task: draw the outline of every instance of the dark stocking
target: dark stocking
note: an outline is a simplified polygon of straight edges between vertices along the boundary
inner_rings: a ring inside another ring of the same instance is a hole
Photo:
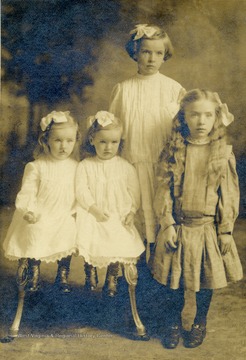
[[[197,308],[194,324],[205,325],[206,327],[206,322],[207,316],[212,298],[213,292],[213,290],[209,289],[202,289],[198,292],[196,292],[196,304]]]
[[[181,326],[182,322],[181,318],[181,314],[184,307],[184,289],[180,288],[176,290],[166,288],[167,294],[167,299],[166,303],[167,309],[167,317],[166,322],[167,322],[166,326],[172,326],[176,325]]]

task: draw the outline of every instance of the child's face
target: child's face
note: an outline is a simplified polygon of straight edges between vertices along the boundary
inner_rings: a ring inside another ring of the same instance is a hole
[[[191,137],[195,139],[203,139],[207,137],[211,131],[214,125],[216,118],[216,104],[210,100],[202,99],[189,104],[185,108],[185,120],[188,126],[190,133]]]
[[[122,133],[121,129],[117,128],[113,129],[107,130],[102,130],[96,133],[94,137],[90,139],[90,143],[95,147],[96,153],[99,158],[104,160],[108,160],[112,158],[116,155],[118,151]]]
[[[63,160],[68,158],[71,154],[74,148],[76,141],[76,137],[77,131],[76,127],[71,126],[71,127],[57,129],[53,128],[51,129],[48,140],[48,144],[51,156],[57,160]]]
[[[165,48],[164,44],[163,39],[159,39],[153,40],[144,39],[143,41],[142,39],[141,45],[139,51],[136,55],[136,57],[138,64],[138,72],[143,75],[152,75],[158,72],[159,69],[164,61]]]

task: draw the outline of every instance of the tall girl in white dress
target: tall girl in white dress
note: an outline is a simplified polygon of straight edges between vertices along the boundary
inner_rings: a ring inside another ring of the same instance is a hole
[[[173,48],[170,39],[163,29],[156,26],[150,26],[146,24],[136,25],[136,28],[130,32],[131,36],[129,41],[126,45],[126,49],[130,57],[137,62],[138,72],[132,77],[116,85],[113,90],[111,96],[109,110],[122,120],[124,129],[123,137],[125,144],[122,154],[136,169],[139,179],[142,203],[138,218],[139,225],[143,238],[147,239],[147,244],[155,243],[155,231],[156,221],[153,209],[153,202],[155,191],[154,169],[162,149],[166,142],[171,132],[171,125],[172,119],[178,111],[178,100],[185,91],[179,83],[172,79],[159,73],[160,66],[171,57],[173,53]],[[149,256],[148,251],[150,246],[147,246],[147,260]]]
[[[90,288],[94,289],[97,284],[95,267],[108,267],[107,279],[108,289],[108,295],[112,296],[116,295],[117,278],[119,263],[126,264],[136,263],[139,256],[144,250],[144,245],[133,223],[135,214],[139,207],[140,201],[139,185],[136,171],[132,165],[118,155],[121,146],[122,126],[119,119],[112,114],[105,111],[99,111],[95,116],[91,116],[88,120],[89,128],[84,143],[84,148],[87,152],[88,157],[81,161],[78,166],[76,178],[76,195],[79,206],[77,210],[77,243],[79,254],[83,256],[86,263],[85,270]]]
[[[6,257],[11,260],[19,259],[20,265],[26,262],[30,270],[29,291],[35,291],[39,288],[40,266],[40,261],[51,262],[58,261],[58,268],[57,279],[63,292],[69,292],[70,290],[67,280],[71,256],[75,251],[76,228],[74,215],[75,211],[75,189],[74,184],[75,174],[78,162],[78,125],[68,112],[61,112],[53,111],[41,120],[40,126],[41,130],[37,146],[34,152],[35,161],[29,162],[25,168],[21,189],[16,198],[16,209],[3,245]]]

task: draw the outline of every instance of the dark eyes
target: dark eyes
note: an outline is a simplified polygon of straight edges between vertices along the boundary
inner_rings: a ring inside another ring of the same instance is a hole
[[[152,54],[152,51],[146,50],[142,50],[142,53],[147,54]],[[164,54],[164,52],[160,51],[159,52],[158,50],[157,55],[159,55],[163,56]]]
[[[63,140],[58,138],[53,140],[56,142],[62,142]],[[64,141],[70,142],[74,142],[74,139],[68,139]]]
[[[198,113],[190,113],[190,116],[193,117],[198,117],[201,115]],[[208,112],[204,114],[206,117],[212,117],[213,115],[213,113]]]

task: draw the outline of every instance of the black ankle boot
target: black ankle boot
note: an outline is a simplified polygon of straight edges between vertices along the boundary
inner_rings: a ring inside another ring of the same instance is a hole
[[[31,292],[35,292],[39,290],[40,286],[40,266],[41,260],[29,259],[29,272],[30,276],[29,283],[29,291]]]
[[[97,288],[98,280],[96,267],[94,267],[91,265],[87,263],[84,264],[85,276],[85,288],[86,290],[95,291]]]
[[[203,342],[203,341],[206,336],[206,325],[194,324],[192,326],[191,332],[190,330],[189,336],[186,342],[184,343],[185,347],[190,348],[194,348],[200,346]]]
[[[113,297],[117,294],[118,273],[119,271],[119,263],[117,262],[118,263],[113,263],[108,266],[108,268],[106,278],[106,283],[107,289],[106,291],[108,296]]]
[[[68,278],[70,269],[71,256],[69,256],[65,258],[60,259],[62,260],[57,261],[58,265],[57,274],[56,278],[55,283],[59,285],[59,288],[62,293],[70,293],[71,291],[71,287],[68,282]]]
[[[164,347],[168,349],[175,349],[177,346],[179,342],[180,336],[180,326],[178,325],[173,325],[169,327],[168,328],[164,337],[163,342]]]

